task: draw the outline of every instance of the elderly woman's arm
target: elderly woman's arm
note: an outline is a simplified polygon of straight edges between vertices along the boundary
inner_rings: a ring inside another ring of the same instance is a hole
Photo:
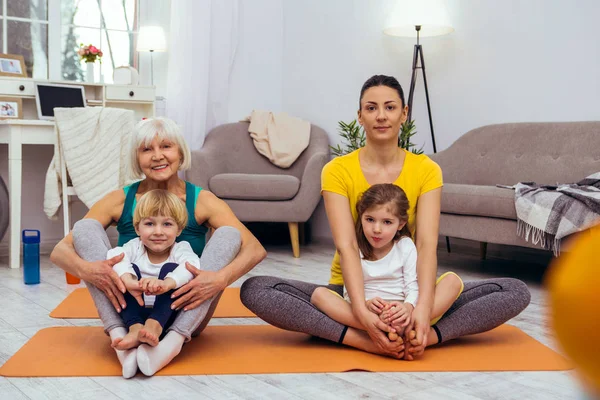
[[[123,256],[119,255],[108,260],[90,262],[83,259],[76,253],[73,243],[72,233],[68,233],[55,247],[50,256],[51,262],[72,275],[76,276],[102,290],[118,312],[120,312],[121,307],[125,307],[125,302],[123,296],[126,287],[113,270],[113,266],[121,260]],[[118,190],[110,193],[93,205],[89,212],[83,217],[97,220],[105,229],[112,223],[114,211],[117,209],[121,210],[124,202],[124,195],[122,190]]]
[[[407,355],[409,359],[422,354],[427,344],[427,336],[430,328],[431,310],[434,298],[437,267],[437,246],[438,240],[442,189],[438,188],[421,195],[418,199],[416,221],[417,272],[418,277],[419,297],[417,304],[412,314],[411,321],[407,331],[414,329],[417,334],[417,340],[421,345],[410,348]]]
[[[198,270],[188,265],[188,269],[196,276],[193,280],[176,291],[172,296],[179,297],[172,305],[178,310],[182,307],[186,310],[195,308],[234,282],[253,268],[266,257],[266,251],[260,243],[248,229],[240,222],[226,203],[207,190],[202,190],[198,197],[196,207],[196,221],[201,222],[207,222],[210,227],[217,229],[223,226],[230,226],[235,228],[240,232],[242,244],[239,253],[231,263],[217,272]]]
[[[389,332],[392,328],[381,321],[377,315],[367,309],[365,302],[364,283],[360,258],[355,229],[348,198],[334,192],[323,191],[325,206],[336,248],[340,255],[340,261],[345,287],[350,297],[353,313],[362,324],[374,343],[384,352],[389,353],[397,352],[397,343],[391,343],[383,332]]]

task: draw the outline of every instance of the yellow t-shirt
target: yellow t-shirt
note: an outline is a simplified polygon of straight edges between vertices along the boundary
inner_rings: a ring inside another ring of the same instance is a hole
[[[404,190],[409,201],[408,220],[407,225],[414,238],[416,226],[415,221],[417,205],[419,196],[429,191],[443,186],[442,172],[440,167],[426,155],[416,155],[405,150],[406,155],[403,167],[399,176],[393,183]],[[367,181],[361,169],[359,159],[360,149],[346,155],[338,157],[330,161],[322,170],[322,191],[327,191],[343,195],[349,199],[350,207],[354,221],[357,220],[356,204],[360,195],[371,186]],[[336,252],[331,267],[331,273],[330,284],[343,285],[343,280],[340,263],[340,255]]]

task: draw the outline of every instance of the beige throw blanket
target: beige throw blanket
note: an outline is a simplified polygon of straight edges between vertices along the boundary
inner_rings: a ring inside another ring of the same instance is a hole
[[[49,219],[55,219],[62,202],[61,163],[65,161],[67,170],[78,198],[89,208],[97,201],[110,192],[124,186],[131,181],[127,168],[129,141],[134,128],[134,111],[112,108],[88,107],[86,108],[55,108],[55,116],[59,145],[63,152],[56,151],[48,169],[45,183],[44,210]]]
[[[282,112],[276,113],[254,110],[246,120],[250,122],[248,130],[258,152],[268,158],[273,164],[282,168],[287,168],[291,166],[309,144],[310,134],[310,123]]]

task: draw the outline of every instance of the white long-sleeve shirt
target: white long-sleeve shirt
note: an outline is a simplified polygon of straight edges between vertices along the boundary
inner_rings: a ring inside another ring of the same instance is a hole
[[[417,252],[416,248],[412,240],[407,237],[403,237],[395,244],[387,255],[380,259],[375,261],[364,260],[361,253],[361,262],[363,274],[365,296],[366,300],[379,297],[385,300],[394,300],[406,302],[416,306],[418,298],[417,269],[416,271]],[[344,298],[349,301],[349,295],[344,287]]]
[[[120,276],[127,273],[137,276],[132,266],[133,263],[139,268],[142,278],[147,277],[154,277],[158,278],[162,266],[166,263],[175,263],[179,265],[171,272],[167,274],[165,278],[172,278],[176,283],[176,289],[192,280],[193,276],[186,268],[185,263],[188,262],[199,269],[200,265],[199,257],[193,251],[189,243],[184,241],[174,243],[171,249],[168,259],[163,262],[154,264],[150,261],[145,247],[139,238],[134,238],[120,247],[116,247],[108,251],[107,255],[107,259],[124,253],[124,257],[122,261],[113,266],[113,270]],[[155,296],[148,296],[144,295],[145,305],[150,306],[154,305]]]

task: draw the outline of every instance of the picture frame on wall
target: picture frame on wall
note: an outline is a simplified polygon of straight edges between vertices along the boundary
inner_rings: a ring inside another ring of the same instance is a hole
[[[0,76],[25,77],[27,77],[27,73],[23,56],[21,55],[6,54],[0,53]]]
[[[12,97],[0,97],[0,120],[13,119],[23,119],[22,98]]]

